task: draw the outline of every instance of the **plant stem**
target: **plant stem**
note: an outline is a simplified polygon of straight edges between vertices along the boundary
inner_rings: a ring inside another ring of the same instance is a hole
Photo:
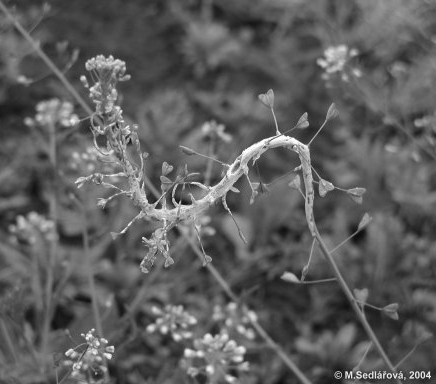
[[[86,210],[82,204],[82,209],[83,217],[82,234],[84,254],[86,266],[86,270],[87,278],[90,289],[93,313],[94,319],[96,326],[97,332],[101,338],[103,336],[103,332],[101,318],[99,310],[98,303],[95,281],[94,272],[91,257],[89,243],[89,236],[87,223]]]
[[[336,277],[341,288],[351,305],[364,329],[370,339],[388,368],[395,373],[396,369],[385,352],[378,339],[356,301],[354,296],[340,271],[332,255],[328,249],[315,224],[316,239],[324,256],[330,265]],[[397,384],[402,384],[401,379],[396,379]]]

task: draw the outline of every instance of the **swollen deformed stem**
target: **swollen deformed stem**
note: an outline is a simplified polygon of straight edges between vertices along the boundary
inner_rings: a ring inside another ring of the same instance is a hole
[[[160,221],[167,220],[171,221],[178,220],[189,220],[205,211],[218,201],[230,191],[238,180],[248,172],[248,166],[250,161],[258,158],[269,149],[281,147],[287,148],[297,153],[300,157],[300,161],[305,163],[303,170],[310,173],[304,180],[307,181],[306,190],[314,189],[311,184],[310,155],[307,146],[294,138],[286,136],[278,136],[264,139],[256,143],[244,150],[241,154],[228,168],[223,178],[215,186],[211,187],[208,192],[203,198],[196,200],[191,204],[168,209],[157,208],[145,199],[138,199],[139,206],[146,216]],[[309,199],[308,209],[312,209],[313,200],[313,196]]]

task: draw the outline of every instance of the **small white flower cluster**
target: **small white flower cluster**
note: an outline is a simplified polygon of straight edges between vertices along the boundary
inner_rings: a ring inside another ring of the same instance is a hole
[[[225,143],[230,143],[232,140],[232,136],[224,131],[225,131],[225,127],[223,124],[219,124],[215,121],[211,120],[213,121],[206,122],[203,124],[201,129],[203,137],[210,140],[214,140],[218,139],[224,142]]]
[[[71,157],[70,167],[73,171],[77,171],[81,174],[89,174],[96,171],[97,167],[97,164],[101,164],[103,169],[100,170],[103,172],[114,172],[116,167],[114,165],[116,160],[114,156],[106,155],[103,163],[99,160],[103,157],[94,146],[90,145],[85,148],[83,152],[73,151]]]
[[[238,346],[236,342],[230,339],[227,333],[222,333],[215,336],[208,334],[204,335],[201,339],[194,340],[194,349],[185,348],[184,353],[184,358],[183,365],[186,369],[189,376],[195,377],[199,375],[204,375],[209,378],[209,382],[219,382],[223,380],[228,383],[235,383],[239,380],[234,376],[233,372],[245,372],[249,370],[249,363],[244,361],[244,356],[247,349],[243,346]]]
[[[324,69],[322,77],[325,81],[330,80],[334,76],[339,74],[342,81],[348,82],[350,78],[350,74],[356,77],[361,77],[362,73],[359,69],[351,67],[351,71],[346,70],[347,65],[351,59],[355,57],[359,54],[358,50],[353,48],[349,49],[346,45],[342,44],[342,45],[328,47],[324,52],[324,57],[317,59],[317,63],[320,67]]]
[[[213,312],[212,319],[217,322],[223,322],[228,331],[235,330],[239,334],[245,337],[250,340],[253,340],[255,337],[255,331],[248,325],[253,321],[257,321],[257,315],[252,311],[248,311],[244,312],[241,308],[238,307],[236,303],[230,302],[224,307],[217,305],[214,307]]]
[[[192,337],[192,332],[188,330],[189,327],[197,324],[197,319],[186,311],[182,305],[177,306],[167,305],[162,309],[155,306],[152,307],[152,313],[158,317],[155,322],[147,326],[146,331],[150,333],[153,333],[157,331],[164,335],[170,333],[174,341],[178,342],[184,339],[188,339]]]
[[[30,245],[35,244],[39,236],[50,242],[55,240],[57,236],[55,225],[53,221],[45,218],[44,216],[32,211],[25,216],[19,215],[16,220],[16,224],[10,225],[9,230],[15,236],[17,240]]]
[[[106,360],[111,360],[115,349],[114,346],[107,346],[108,342],[105,338],[99,338],[94,335],[95,329],[92,329],[85,334],[80,334],[87,341],[73,349],[70,349],[65,352],[66,359],[63,364],[67,367],[72,367],[72,377],[93,382],[93,378],[99,375],[107,372]],[[84,347],[84,350],[79,351],[77,350]]]
[[[82,172],[91,173],[96,170],[96,166],[98,159],[98,153],[96,149],[92,146],[88,146],[83,152],[74,151],[71,155],[71,163],[70,165],[73,170],[81,171]]]
[[[56,98],[48,100],[39,102],[36,107],[36,114],[34,119],[30,118],[25,118],[24,123],[28,126],[33,126],[37,125],[42,126],[54,126],[58,124],[64,127],[70,127],[78,124],[79,120],[78,116],[72,112],[75,110],[71,102],[63,102]]]
[[[130,80],[130,76],[126,74],[126,67],[125,62],[110,56],[106,58],[102,55],[99,55],[86,62],[85,67],[88,72],[91,72],[91,76],[94,81],[94,85],[90,86],[86,77],[81,75],[81,80],[85,87],[89,89],[89,96],[96,106],[96,114],[107,118],[109,123],[115,123],[123,120],[121,107],[115,104],[118,98],[118,93],[116,89],[117,82]]]

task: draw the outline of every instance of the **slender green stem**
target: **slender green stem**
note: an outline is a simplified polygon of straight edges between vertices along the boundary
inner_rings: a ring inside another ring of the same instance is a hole
[[[103,336],[103,331],[101,317],[99,308],[95,281],[94,270],[90,249],[90,245],[89,238],[87,212],[84,205],[79,199],[74,196],[71,196],[74,202],[82,214],[82,241],[84,257],[84,261],[86,272],[86,276],[88,281],[91,297],[92,308],[95,325],[97,332],[101,338]]]
[[[333,257],[322,238],[315,224],[316,238],[317,241],[323,254],[330,265],[336,277],[341,288],[351,305],[364,329],[370,339],[375,347],[388,368],[393,372],[396,372],[396,368],[392,363],[383,348],[359,306],[355,298],[338,267]],[[398,384],[402,383],[400,379],[395,379]]]
[[[299,284],[305,285],[314,284],[326,283],[338,281],[337,280],[336,278],[325,278],[327,279],[311,280],[307,281],[309,280],[300,281]]]
[[[282,135],[281,134],[279,130],[278,124],[275,113],[273,108],[271,108],[272,115],[274,120],[276,131],[276,135],[278,136]]]
[[[19,363],[19,358],[16,353],[14,345],[17,345],[12,340],[10,336],[10,333],[6,326],[6,325],[3,319],[0,319],[0,334],[2,335],[2,339],[4,340],[3,346],[8,350],[7,353],[13,360],[14,365]]]
[[[312,138],[307,145],[307,146],[311,146],[310,145],[318,135],[324,127],[326,125],[327,121],[328,120],[325,120],[322,125],[315,134]]]
[[[93,314],[96,327],[98,333],[100,337],[103,337],[103,331],[100,313],[99,309],[95,282],[94,271],[91,258],[89,242],[89,235],[88,230],[86,210],[82,204],[83,223],[82,228],[82,234],[84,254],[86,266],[86,270],[87,278],[90,289],[92,305]]]

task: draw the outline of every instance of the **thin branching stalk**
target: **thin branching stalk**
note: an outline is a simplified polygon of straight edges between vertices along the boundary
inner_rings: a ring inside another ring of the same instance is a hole
[[[93,315],[97,331],[100,337],[103,337],[103,331],[100,313],[98,303],[96,287],[95,282],[94,270],[91,257],[89,241],[87,214],[85,207],[80,203],[81,206],[83,222],[82,227],[82,232],[83,246],[85,261],[87,278],[90,290],[92,305]]]
[[[397,372],[396,368],[390,360],[380,343],[372,328],[365,317],[348,285],[338,267],[336,262],[327,247],[315,224],[316,235],[315,237],[323,254],[331,267],[340,287],[344,293],[356,314],[362,326],[388,368],[393,372]],[[401,379],[396,379],[397,384],[401,384]]]

